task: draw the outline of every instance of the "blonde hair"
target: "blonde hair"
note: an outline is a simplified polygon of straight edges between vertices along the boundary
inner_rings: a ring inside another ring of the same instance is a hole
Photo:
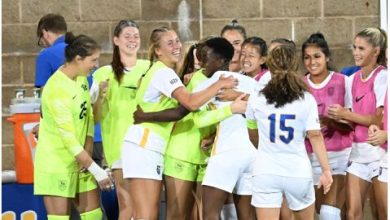
[[[365,28],[365,29],[361,31],[357,34],[355,38],[357,37],[361,37],[367,40],[367,42],[373,46],[374,47],[378,47],[380,48],[380,52],[377,59],[377,63],[381,65],[387,66],[386,61],[386,54],[385,56],[387,45],[387,36],[385,31],[380,28]]]
[[[155,53],[155,49],[160,47],[160,43],[162,35],[162,34],[173,30],[171,28],[163,26],[164,27],[157,28],[152,31],[149,41],[149,47],[148,51],[150,63],[150,66],[152,66],[154,61],[158,58],[157,54]]]

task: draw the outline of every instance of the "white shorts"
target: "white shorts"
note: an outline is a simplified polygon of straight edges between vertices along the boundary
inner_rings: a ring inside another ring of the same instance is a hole
[[[384,149],[378,146],[373,146],[367,143],[354,143],[356,142],[352,143],[352,147],[351,154],[349,160],[351,161],[360,163],[364,164],[365,163],[369,163],[380,160],[385,153]]]
[[[246,152],[228,151],[226,152],[222,152],[210,157],[204,178],[202,184],[203,185],[214,187],[230,193],[233,193],[239,195],[252,195],[252,172],[253,162],[255,158],[255,154],[251,152]]]
[[[312,178],[306,178],[286,177],[274,175],[266,174],[261,174],[253,177],[253,191],[251,204],[258,208],[281,208],[282,203],[284,194],[287,201],[288,205],[291,210],[296,211],[302,210],[308,207],[315,202],[315,195]]]
[[[141,178],[158,180],[162,180],[162,176],[164,167],[163,155],[161,153],[153,151],[143,148],[137,144],[131,142],[125,141],[123,145],[121,157],[123,169],[123,178]]]
[[[116,169],[122,169],[123,165],[122,167],[122,160],[120,159],[117,160],[112,163],[111,169],[113,170]]]
[[[388,183],[388,168],[386,167],[380,167],[379,172],[378,180],[382,182]]]
[[[350,160],[347,170],[347,172],[356,176],[371,183],[373,178],[379,175],[380,161],[377,161],[369,163],[363,163],[351,162]]]
[[[346,175],[346,171],[348,166],[348,160],[350,155],[351,149],[352,148],[346,148],[346,149],[336,152],[329,152],[327,153],[328,157],[329,165],[330,166],[332,175]],[[314,185],[318,185],[320,178],[322,174],[322,169],[318,160],[314,153],[313,153],[309,155],[309,157],[312,165],[313,177],[313,181]]]

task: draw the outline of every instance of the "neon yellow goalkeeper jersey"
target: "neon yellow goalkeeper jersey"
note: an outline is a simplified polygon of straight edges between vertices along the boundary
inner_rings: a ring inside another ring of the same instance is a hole
[[[135,98],[139,80],[149,67],[151,63],[147,60],[137,60],[136,65],[130,70],[124,70],[124,74],[120,85],[116,79],[111,65],[103,66],[96,71],[93,76],[94,83],[98,84],[103,81],[108,80],[108,88],[106,98],[103,104],[102,108],[101,129],[104,153],[107,164],[111,167],[114,162],[120,159],[120,153],[124,137],[129,126],[133,124],[133,113],[136,108],[136,102]]]
[[[93,137],[94,125],[91,102],[89,94],[88,83],[86,77],[78,76],[75,81],[71,79],[58,69],[49,79],[43,90],[41,102],[41,114],[39,134],[39,138],[35,158],[35,170],[40,172],[53,173],[67,173],[77,171],[79,168],[75,158],[84,148],[85,139],[87,135]]]

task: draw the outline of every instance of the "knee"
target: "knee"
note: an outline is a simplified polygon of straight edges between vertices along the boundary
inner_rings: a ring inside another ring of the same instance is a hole
[[[347,219],[352,220],[358,220],[362,219],[362,212],[356,209],[349,209],[347,212]]]

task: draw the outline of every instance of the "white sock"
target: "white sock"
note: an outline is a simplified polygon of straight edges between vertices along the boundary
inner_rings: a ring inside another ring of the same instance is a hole
[[[319,218],[321,220],[340,220],[341,218],[340,214],[341,210],[339,208],[327,205],[321,205],[320,213]]]
[[[237,220],[236,208],[235,207],[234,203],[228,203],[230,204],[225,204],[222,209],[221,214],[221,220]]]

